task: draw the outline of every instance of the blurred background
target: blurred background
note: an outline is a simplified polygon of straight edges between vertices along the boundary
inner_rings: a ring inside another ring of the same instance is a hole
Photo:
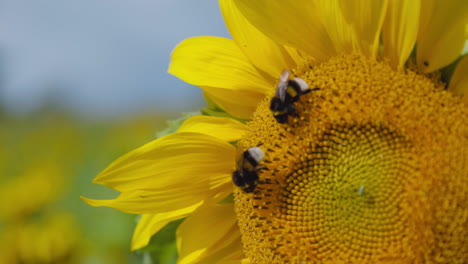
[[[154,139],[157,132],[165,128],[167,121],[181,116],[183,112],[197,111],[204,105],[200,90],[166,73],[172,49],[185,38],[201,35],[228,36],[216,0],[81,0],[77,1],[59,0],[0,0],[0,263],[139,263],[148,261],[142,252],[130,253],[129,248],[136,217],[108,208],[94,208],[79,200],[80,195],[92,198],[113,198],[117,192],[91,183],[92,179],[111,162],[121,155]],[[161,255],[161,259],[153,259],[153,263],[171,262],[170,257]],[[172,243],[169,251],[175,249]]]

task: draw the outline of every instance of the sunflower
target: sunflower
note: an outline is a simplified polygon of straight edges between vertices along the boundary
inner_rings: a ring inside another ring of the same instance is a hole
[[[111,200],[83,199],[93,206],[109,206],[128,213],[142,214],[132,241],[132,250],[144,247],[155,233],[172,221],[187,217],[177,230],[178,263],[465,263],[468,258],[468,112],[468,59],[460,57],[466,38],[468,18],[468,5],[462,1],[321,1],[219,0],[221,9],[232,39],[216,37],[196,37],[185,40],[173,51],[169,72],[187,82],[202,88],[210,101],[231,117],[197,116],[187,119],[176,132],[157,139],[119,158],[93,180],[118,191],[121,195]]]

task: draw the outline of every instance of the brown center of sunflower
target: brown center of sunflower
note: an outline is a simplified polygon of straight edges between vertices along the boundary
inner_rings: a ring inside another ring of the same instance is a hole
[[[307,82],[311,88],[321,89],[303,96],[295,103],[298,116],[290,116],[286,124],[278,124],[270,110],[270,98],[266,99],[258,108],[254,118],[249,124],[249,132],[238,144],[244,148],[258,145],[266,153],[261,163],[267,170],[258,171],[260,181],[253,193],[246,193],[239,189],[235,193],[235,203],[245,254],[254,263],[390,263],[435,261],[451,263],[468,258],[468,206],[468,170],[466,164],[468,157],[467,107],[458,98],[443,90],[443,85],[410,71],[396,71],[384,63],[354,55],[335,58],[316,67],[299,67],[292,72]]]

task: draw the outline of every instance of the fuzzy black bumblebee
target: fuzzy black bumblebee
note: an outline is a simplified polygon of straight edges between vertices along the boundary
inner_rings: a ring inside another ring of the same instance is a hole
[[[311,90],[306,82],[302,78],[297,78],[289,79],[290,72],[286,70],[280,75],[278,86],[277,85],[275,96],[271,100],[270,109],[278,123],[286,123],[288,119],[288,116],[297,116],[297,112],[294,103],[298,101],[301,96],[306,94],[314,90],[319,90],[316,88]]]
[[[233,182],[236,186],[241,187],[244,192],[249,193],[254,191],[259,181],[258,171],[266,168],[259,164],[264,157],[263,151],[258,147],[251,147],[242,153],[238,158],[237,165],[237,169],[234,171],[232,176]]]

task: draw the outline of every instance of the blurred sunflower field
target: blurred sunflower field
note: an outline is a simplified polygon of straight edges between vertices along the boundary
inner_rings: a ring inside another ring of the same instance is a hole
[[[136,217],[108,208],[97,208],[91,207],[81,201],[80,195],[104,197],[113,195],[113,191],[101,186],[88,183],[113,160],[132,149],[153,139],[156,131],[165,126],[165,115],[141,114],[117,118],[97,119],[83,119],[63,111],[49,109],[22,116],[12,115],[2,112],[0,119],[0,171],[0,259],[0,263],[140,263],[146,258],[142,252],[130,253],[130,243]]]
[[[80,197],[106,199],[117,196],[118,192],[92,182],[95,177],[117,158],[153,140],[168,127],[167,121],[180,117],[182,112],[196,111],[204,104],[200,91],[167,73],[171,52],[178,43],[190,35],[228,35],[217,5],[210,0],[138,1],[117,0],[93,1],[29,0],[24,1],[8,0],[2,1],[0,23],[0,264],[35,264],[82,263],[86,264],[153,263],[176,263],[175,229],[179,222],[172,223],[156,235],[145,249],[131,251],[132,236],[139,216],[124,213],[114,209],[90,207]]]

